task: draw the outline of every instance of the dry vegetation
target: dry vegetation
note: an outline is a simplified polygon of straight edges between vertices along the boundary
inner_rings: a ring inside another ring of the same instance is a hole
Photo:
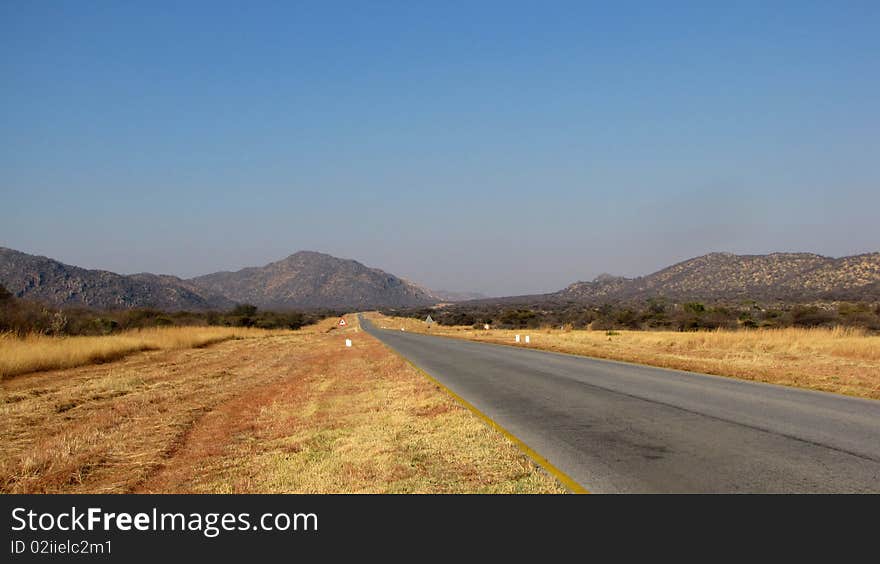
[[[393,318],[371,313],[377,325],[494,343],[513,344],[515,334],[530,335],[532,347],[541,349],[652,365],[840,393],[880,400],[880,336],[868,334],[859,329],[793,328],[757,330],[725,330],[690,332],[652,331],[604,331],[544,329],[538,330],[476,330],[471,327],[426,326],[423,322],[409,318]]]
[[[355,327],[337,331],[330,320],[296,331],[218,343],[210,347],[156,350],[130,355],[116,362],[22,375],[0,381],[0,491],[10,493],[40,492],[101,493],[154,492],[225,492],[248,493],[281,492],[564,492],[559,484],[532,464],[520,451],[439,390],[416,369]],[[351,350],[342,346],[345,336],[355,341]]]
[[[104,336],[83,336],[61,337],[33,334],[20,338],[11,333],[0,334],[0,379],[32,372],[80,366],[117,360],[135,352],[182,349],[208,346],[225,340],[270,335],[268,330],[236,327],[170,327],[127,331],[120,334]]]

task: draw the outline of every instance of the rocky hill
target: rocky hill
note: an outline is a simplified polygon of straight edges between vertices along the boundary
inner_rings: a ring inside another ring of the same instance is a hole
[[[0,247],[0,282],[16,297],[39,301],[55,306],[82,306],[103,309],[149,307],[172,311],[181,310],[226,310],[238,303],[249,303],[265,309],[322,308],[343,309],[358,309],[388,306],[414,306],[434,303],[440,299],[428,290],[378,269],[370,268],[352,260],[339,259],[325,254],[303,251],[262,267],[245,268],[236,272],[220,272],[186,280],[171,276],[145,273],[130,275],[123,275],[101,270],[90,270],[64,264],[46,257],[36,256]]]
[[[317,308],[362,309],[378,307],[405,307],[429,304],[438,301],[438,297],[426,289],[378,269],[368,267],[354,260],[341,259],[325,254],[307,251],[301,251],[279,261],[260,267],[252,267],[233,272],[220,272],[195,278],[190,281],[200,288],[223,295],[237,302],[248,303],[264,308],[284,309],[291,308]]]
[[[488,295],[478,292],[446,291],[448,290],[432,290],[431,293],[442,302],[457,302],[478,300],[489,299]]]
[[[394,307],[414,307],[479,296],[434,292],[383,271],[321,253],[303,251],[261,267],[252,267],[233,272],[219,272],[186,280],[172,276],[148,274],[123,275],[101,270],[90,270],[0,247],[0,283],[14,296],[58,306],[84,306],[101,309],[147,307],[169,310],[226,310],[238,303],[249,303],[264,309],[291,309],[320,308],[349,310]],[[661,297],[677,301],[718,301],[801,302],[817,300],[859,300],[880,301],[880,252],[834,259],[810,253],[776,253],[765,255],[736,255],[728,253],[710,253],[635,279],[602,274],[591,282],[577,282],[554,294],[484,299],[469,303],[535,303],[554,301],[605,303]]]
[[[596,302],[663,297],[676,300],[736,300],[749,299],[763,301],[853,300],[880,300],[880,252],[840,258],[833,258],[807,253],[775,253],[764,255],[737,255],[729,253],[712,253],[676,264],[649,275],[632,279],[605,275],[590,282],[578,282],[550,296],[556,299]]]
[[[222,296],[201,289],[188,282],[172,276],[159,276],[150,274],[122,275],[107,271],[85,269],[65,264],[46,257],[32,255],[0,247],[0,283],[16,297],[41,302],[55,306],[82,306],[100,309],[117,309],[147,307],[172,311],[179,310],[193,310],[226,309],[235,305],[232,301]]]

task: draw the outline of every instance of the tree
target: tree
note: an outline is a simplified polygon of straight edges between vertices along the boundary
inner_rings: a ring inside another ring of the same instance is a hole
[[[700,314],[706,311],[704,304],[697,302],[690,302],[683,305],[684,310],[689,313]]]
[[[794,325],[804,327],[814,327],[824,325],[832,325],[838,320],[835,312],[823,309],[816,306],[798,306],[792,309],[791,316]]]
[[[258,309],[256,306],[248,304],[239,304],[231,311],[231,315],[235,316],[246,317],[251,317],[255,315]]]
[[[658,316],[666,313],[667,307],[664,298],[660,297],[661,298],[652,297],[647,300],[647,304],[649,313],[655,315],[653,316]]]

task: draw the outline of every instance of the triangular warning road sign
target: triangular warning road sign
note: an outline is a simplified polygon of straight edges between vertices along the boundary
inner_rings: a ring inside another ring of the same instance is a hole
[[[344,318],[340,318],[338,324],[340,327],[344,327],[348,324],[347,323]]]

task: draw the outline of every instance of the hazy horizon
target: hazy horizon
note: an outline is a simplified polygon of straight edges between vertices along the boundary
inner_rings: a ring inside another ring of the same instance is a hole
[[[191,276],[266,264],[304,249],[359,261],[437,290],[479,292],[496,296],[550,292],[603,273],[636,277],[708,252],[811,252],[835,257],[880,251],[880,173],[877,169],[880,85],[880,5],[874,2],[670,3],[601,4],[484,2],[460,5],[322,4],[149,3],[145,5],[7,2],[0,6],[0,70],[5,78],[0,94],[0,245],[86,268]]]

